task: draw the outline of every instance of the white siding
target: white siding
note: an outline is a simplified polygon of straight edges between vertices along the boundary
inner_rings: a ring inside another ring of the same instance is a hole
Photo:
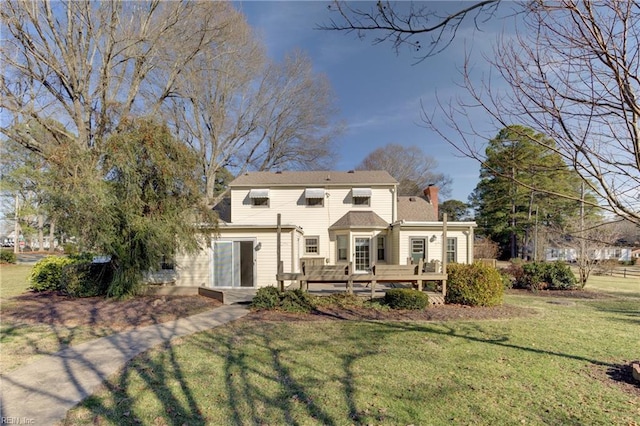
[[[305,236],[310,237],[315,236],[319,237],[319,254],[306,254],[303,239],[300,245],[300,257],[318,257],[329,259],[330,264],[335,262],[335,239],[330,236],[328,228],[350,211],[373,211],[390,224],[393,219],[393,201],[395,194],[392,185],[372,187],[372,194],[369,206],[359,206],[353,205],[351,187],[326,187],[326,193],[323,206],[307,206],[305,198],[305,187],[270,187],[269,207],[252,206],[249,195],[251,188],[234,188],[231,192],[231,201],[232,221],[233,225],[275,225],[277,221],[277,214],[281,213],[281,223],[302,227]]]
[[[442,262],[443,235],[442,228],[430,227],[432,228],[420,227],[421,228],[402,228],[398,233],[398,244],[399,264],[407,264],[407,261],[410,256],[410,242],[411,238],[424,238],[426,242],[427,257],[426,261],[431,262],[436,260]],[[457,263],[470,263],[474,260],[469,260],[469,239],[472,238],[467,229],[447,229],[447,238],[457,238]],[[431,242],[432,236],[435,236],[435,240]]]
[[[210,248],[206,247],[197,253],[193,254],[177,254],[175,258],[176,285],[183,286],[208,287],[211,281],[210,254]]]
[[[277,235],[275,230],[234,230],[221,228],[217,239],[227,241],[255,239],[255,245],[260,244],[260,250],[254,251],[255,261],[254,267],[256,272],[256,287],[262,287],[276,284],[277,262]],[[176,255],[176,285],[183,286],[193,286],[212,287],[212,263],[211,250],[208,246],[195,255]],[[281,240],[281,257],[284,263],[284,272],[292,272],[297,271],[297,251],[296,246],[298,232],[288,229],[282,231]]]

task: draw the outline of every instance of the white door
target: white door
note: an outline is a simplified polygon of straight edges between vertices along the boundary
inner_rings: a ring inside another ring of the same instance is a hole
[[[371,239],[368,237],[356,237],[354,240],[354,266],[355,272],[367,272],[370,267],[370,257]]]

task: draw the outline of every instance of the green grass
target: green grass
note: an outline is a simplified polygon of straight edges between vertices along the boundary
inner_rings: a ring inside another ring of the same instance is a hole
[[[584,289],[604,292],[608,294],[640,298],[640,278],[634,277],[629,277],[625,278],[617,276],[606,276],[594,275],[592,274],[589,278]]]
[[[26,292],[29,285],[28,279],[33,265],[25,265],[3,264],[0,267],[0,298],[4,299],[16,296]]]
[[[617,298],[593,300],[573,299],[566,305],[548,303],[554,299],[532,296],[507,296],[507,303],[531,307],[537,312],[532,317],[503,320],[406,323],[341,321],[282,323],[242,321],[183,339],[141,355],[105,384],[104,389],[67,414],[66,424],[190,424],[257,424],[344,425],[348,424],[431,425],[450,424],[511,425],[515,424],[626,425],[640,422],[640,398],[622,390],[606,373],[639,358],[640,299]]]

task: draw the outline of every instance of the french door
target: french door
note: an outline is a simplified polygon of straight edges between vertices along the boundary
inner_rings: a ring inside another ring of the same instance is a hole
[[[354,266],[355,272],[365,272],[369,270],[371,261],[370,249],[371,247],[371,238],[365,237],[354,237]]]

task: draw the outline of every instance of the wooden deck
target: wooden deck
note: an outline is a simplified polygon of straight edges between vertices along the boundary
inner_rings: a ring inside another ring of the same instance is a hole
[[[418,264],[402,265],[374,265],[371,270],[363,273],[354,271],[352,263],[337,265],[308,265],[302,261],[301,272],[297,273],[278,273],[277,279],[283,289],[283,281],[293,281],[299,283],[300,289],[309,291],[309,283],[327,284],[332,283],[345,285],[346,293],[354,294],[354,285],[365,286],[369,289],[372,299],[375,295],[376,289],[380,284],[399,283],[405,283],[413,286],[422,292],[425,282],[434,281],[441,283],[441,293],[429,292],[433,304],[443,304],[446,291],[447,274],[439,271],[439,265],[434,263],[424,264],[421,260]]]

